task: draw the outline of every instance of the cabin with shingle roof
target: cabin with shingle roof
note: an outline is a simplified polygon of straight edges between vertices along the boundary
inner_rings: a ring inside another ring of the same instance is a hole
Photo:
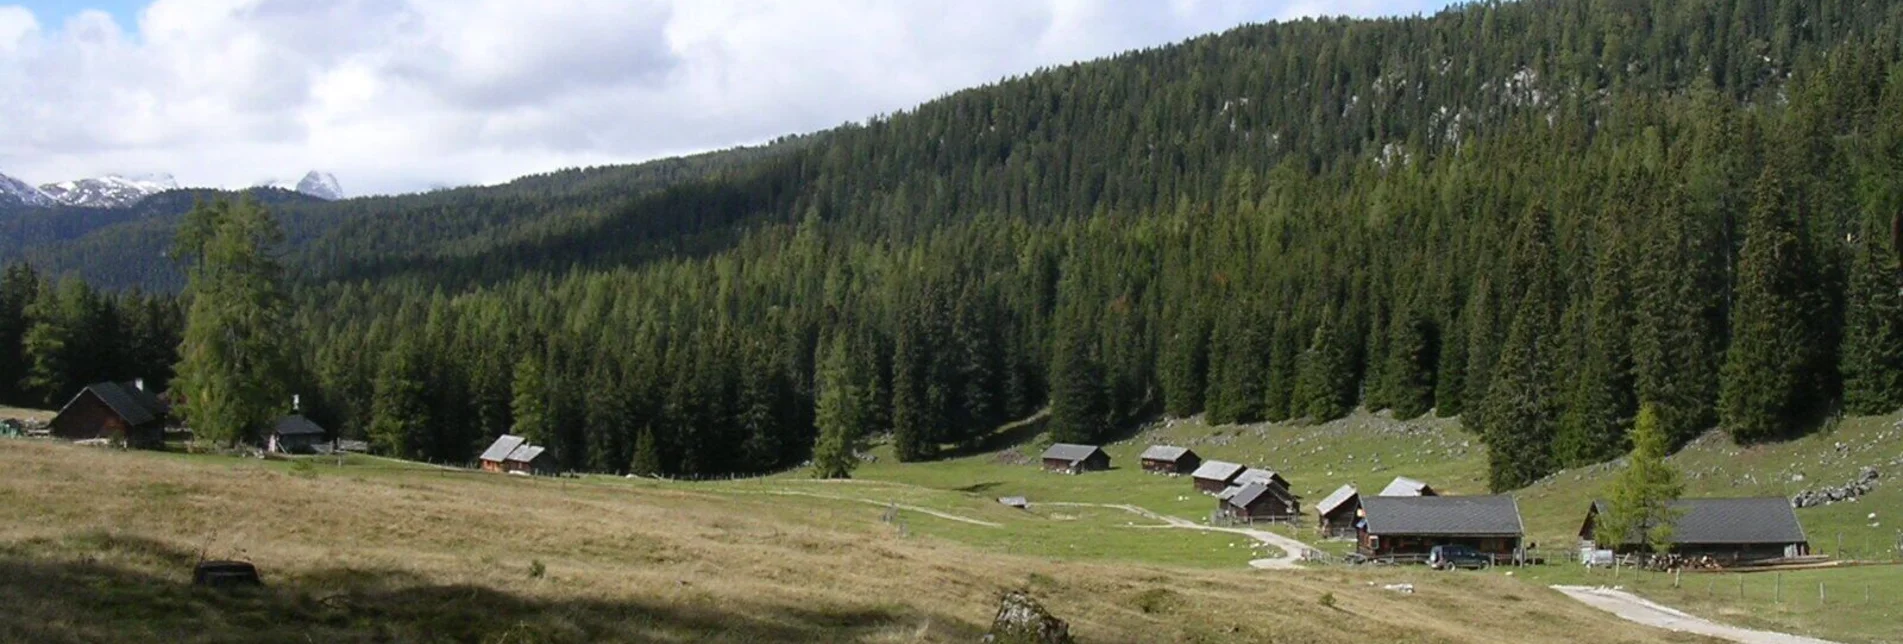
[[[104,439],[134,447],[155,448],[163,445],[165,423],[170,411],[169,406],[146,390],[142,380],[126,383],[104,382],[87,385],[62,408],[49,425],[50,435],[73,441]]]
[[[1216,460],[1204,461],[1192,474],[1193,485],[1196,490],[1209,494],[1217,494],[1230,487],[1246,468],[1239,464]]]
[[[521,474],[549,474],[556,472],[556,465],[552,455],[543,447],[530,444],[525,437],[508,434],[504,434],[496,439],[479,457],[480,469],[489,472]]]
[[[1049,471],[1076,474],[1088,471],[1108,470],[1110,466],[1110,457],[1098,446],[1058,443],[1049,447],[1041,457],[1043,469]]]
[[[1219,495],[1218,510],[1220,515],[1236,520],[1252,523],[1258,521],[1284,521],[1292,519],[1299,514],[1299,504],[1285,488],[1255,480],[1244,485],[1232,486]]]
[[[1487,555],[1510,556],[1520,553],[1524,530],[1516,500],[1511,495],[1487,496],[1422,496],[1418,497],[1378,496],[1361,498],[1364,516],[1357,521],[1357,552],[1363,556],[1376,558],[1427,554],[1436,545],[1465,545]]]
[[[1761,498],[1708,498],[1675,500],[1669,506],[1673,521],[1669,552],[1687,557],[1707,557],[1728,562],[1753,561],[1809,555],[1809,546],[1806,534],[1789,500],[1779,497]],[[1621,554],[1644,551],[1643,538],[1636,530],[1621,543],[1610,546],[1596,543],[1597,519],[1611,507],[1606,501],[1596,500],[1590,505],[1579,534],[1584,547],[1609,549]]]
[[[285,416],[274,422],[266,437],[266,450],[275,453],[312,453],[325,440],[326,432],[322,427],[302,415],[293,414]]]
[[[1319,517],[1319,530],[1325,538],[1349,538],[1355,536],[1355,524],[1361,510],[1360,496],[1356,487],[1352,484],[1344,484],[1322,500],[1315,506]]]
[[[1202,460],[1195,452],[1187,448],[1161,445],[1155,445],[1145,450],[1139,457],[1144,471],[1153,473],[1182,474],[1192,472],[1201,465]]]

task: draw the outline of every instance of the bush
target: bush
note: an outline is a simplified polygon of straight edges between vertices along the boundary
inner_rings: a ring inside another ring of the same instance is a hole
[[[535,579],[539,579],[544,577],[546,573],[546,567],[544,563],[539,560],[532,560],[529,570],[529,577]]]
[[[1332,592],[1326,592],[1320,597],[1319,602],[1321,606],[1328,608],[1336,608],[1336,599]]]

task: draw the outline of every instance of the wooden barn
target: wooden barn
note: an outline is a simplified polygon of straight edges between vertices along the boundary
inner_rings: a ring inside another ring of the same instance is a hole
[[[1516,500],[1506,495],[1488,496],[1381,496],[1361,498],[1364,515],[1357,523],[1357,553],[1369,557],[1424,555],[1435,545],[1465,545],[1485,554],[1510,557],[1520,554],[1524,531]]]
[[[1380,492],[1379,496],[1387,497],[1438,496],[1437,492],[1426,483],[1418,480],[1406,477],[1396,477],[1391,483]]]
[[[1236,479],[1246,468],[1239,464],[1215,460],[1204,461],[1192,474],[1193,485],[1196,490],[1209,494],[1217,494],[1232,486]]]
[[[487,472],[506,472],[505,463],[509,456],[516,450],[526,444],[526,438],[509,434],[504,434],[496,439],[479,457],[480,469]]]
[[[1180,474],[1190,473],[1199,467],[1202,461],[1196,453],[1187,448],[1158,445],[1147,449],[1139,456],[1143,471],[1157,473]]]
[[[1349,538],[1356,535],[1355,525],[1361,509],[1360,497],[1357,488],[1351,484],[1344,484],[1319,502],[1316,506],[1319,518],[1319,530],[1325,538]]]
[[[1231,488],[1219,496],[1219,513],[1225,517],[1250,522],[1259,521],[1290,520],[1299,514],[1298,503],[1287,490],[1273,485],[1267,485],[1258,481]]]
[[[154,448],[163,446],[165,422],[170,408],[162,401],[145,390],[141,380],[128,383],[101,382],[87,386],[65,405],[50,423],[50,434],[70,441],[106,439],[133,447]]]
[[[1043,470],[1075,474],[1087,471],[1109,470],[1110,466],[1110,459],[1107,453],[1097,446],[1058,443],[1054,444],[1041,455]]]
[[[553,456],[548,453],[544,447],[528,444],[524,444],[513,451],[504,459],[503,466],[504,471],[513,474],[554,474],[556,470]]]
[[[266,451],[277,453],[312,453],[325,441],[326,433],[323,428],[307,418],[296,414],[281,417],[273,424],[266,437]]]
[[[1257,482],[1273,487],[1279,487],[1285,491],[1290,490],[1290,483],[1273,470],[1258,468],[1246,468],[1232,480],[1232,485],[1244,485]]]
[[[1809,555],[1809,546],[1806,534],[1788,499],[1777,497],[1763,498],[1714,498],[1677,500],[1669,505],[1674,518],[1670,547],[1670,553],[1691,557],[1707,557],[1726,562],[1755,561]],[[1597,520],[1610,506],[1602,499],[1590,505],[1579,534],[1586,547],[1606,548],[1622,554],[1643,550],[1642,540],[1637,531],[1615,547],[1594,543]]]

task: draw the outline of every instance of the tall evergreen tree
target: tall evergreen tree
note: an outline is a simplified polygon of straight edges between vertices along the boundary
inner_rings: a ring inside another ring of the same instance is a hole
[[[1813,291],[1819,281],[1799,221],[1799,206],[1792,202],[1788,181],[1774,162],[1758,180],[1739,263],[1730,348],[1724,365],[1720,409],[1724,425],[1739,443],[1753,443],[1791,434],[1816,407],[1819,350],[1811,319],[1819,303]]]
[[[1479,428],[1488,445],[1490,488],[1499,493],[1523,487],[1554,471],[1552,448],[1559,418],[1556,363],[1559,358],[1558,310],[1550,215],[1544,207],[1536,204],[1529,212],[1516,240],[1513,262],[1520,297],[1485,398],[1485,423]]]
[[[813,448],[812,473],[817,478],[848,478],[859,463],[858,450],[868,425],[866,392],[862,384],[862,376],[854,371],[857,365],[852,353],[848,334],[841,332],[825,345],[816,378],[817,393],[815,416],[818,427],[818,439]]]
[[[1684,486],[1678,473],[1665,459],[1669,451],[1670,440],[1658,421],[1655,410],[1648,404],[1641,407],[1632,435],[1633,448],[1626,466],[1608,488],[1608,510],[1596,519],[1594,539],[1603,546],[1615,547],[1637,534],[1645,546],[1663,554],[1670,548],[1677,517],[1669,506],[1682,494]]]
[[[1851,270],[1843,343],[1840,353],[1845,411],[1855,414],[1885,414],[1903,407],[1903,284],[1899,284],[1889,256],[1881,247],[1882,230],[1875,226],[1868,226],[1858,241]]]
[[[288,301],[282,286],[282,271],[273,252],[284,238],[276,222],[264,208],[248,198],[234,203],[221,200],[195,207],[181,224],[172,255],[187,264],[189,281],[186,291],[190,299],[174,389],[181,394],[182,412],[198,438],[229,443],[253,438],[256,431],[282,413],[289,398],[288,383],[292,361],[287,341],[290,336]]]
[[[408,339],[400,339],[396,346],[386,352],[379,367],[370,411],[369,436],[373,445],[386,452],[404,458],[427,458],[437,449],[432,438],[430,414],[421,355]]]

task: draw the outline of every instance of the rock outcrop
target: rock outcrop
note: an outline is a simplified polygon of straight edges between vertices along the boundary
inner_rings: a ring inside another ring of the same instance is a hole
[[[1002,597],[998,613],[990,630],[982,641],[997,644],[1070,644],[1074,642],[1068,632],[1068,623],[1053,616],[1040,604],[1023,591],[1009,591]]]

